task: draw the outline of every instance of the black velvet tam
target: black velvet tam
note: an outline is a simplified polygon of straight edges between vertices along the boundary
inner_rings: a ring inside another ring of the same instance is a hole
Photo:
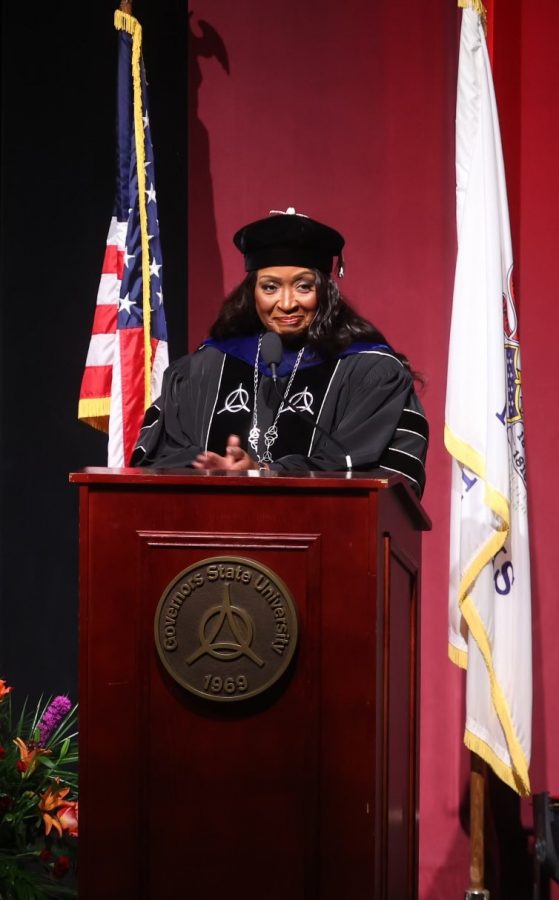
[[[284,266],[298,266],[314,268],[326,273],[332,272],[334,256],[340,257],[345,241],[339,232],[306,216],[290,211],[284,213],[272,214],[268,217],[251,223],[240,229],[234,236],[233,240],[237,248],[244,254],[246,271],[248,272],[277,265]]]

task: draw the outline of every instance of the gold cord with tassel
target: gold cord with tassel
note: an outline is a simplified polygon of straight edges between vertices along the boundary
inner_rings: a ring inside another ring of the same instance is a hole
[[[114,24],[116,29],[125,31],[133,37],[132,48],[133,107],[138,183],[138,194],[142,256],[142,293],[144,345],[144,405],[146,409],[151,403],[151,377],[152,359],[151,336],[151,285],[149,255],[149,244],[147,220],[146,196],[144,125],[141,82],[141,61],[142,29],[139,20],[117,8],[114,15]]]

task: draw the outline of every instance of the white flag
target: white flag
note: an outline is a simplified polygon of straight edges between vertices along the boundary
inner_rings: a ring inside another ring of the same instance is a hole
[[[452,457],[449,654],[452,660],[467,670],[465,744],[485,760],[504,781],[521,794],[529,793],[532,687],[530,572],[520,354],[512,278],[513,264],[502,149],[490,64],[480,16],[471,9],[463,9],[459,63],[456,132],[457,206],[458,245],[449,354],[446,408],[445,444]]]

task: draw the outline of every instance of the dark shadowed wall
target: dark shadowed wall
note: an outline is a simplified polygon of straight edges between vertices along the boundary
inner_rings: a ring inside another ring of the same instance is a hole
[[[14,4],[2,3],[0,208],[1,250],[1,463],[0,675],[16,688],[15,698],[68,691],[76,695],[77,665],[77,491],[68,484],[68,472],[86,465],[106,464],[106,437],[76,420],[77,404],[114,193],[116,46],[112,0],[99,0],[80,10],[66,0],[25,11]],[[187,11],[183,3],[172,0],[161,4],[135,3],[135,11],[143,20],[157,169],[157,182],[171,346],[174,356],[186,350],[186,199]]]

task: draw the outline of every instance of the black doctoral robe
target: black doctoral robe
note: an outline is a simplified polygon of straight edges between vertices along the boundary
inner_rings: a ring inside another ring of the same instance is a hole
[[[270,372],[261,360],[257,379],[256,398],[260,442],[257,455],[264,455],[264,433],[275,421],[278,437],[271,446],[272,470],[346,470],[348,454],[353,470],[368,471],[379,468],[406,476],[419,496],[424,488],[428,429],[423,410],[415,393],[411,374],[390,349],[382,345],[356,344],[335,358],[323,359],[306,350],[286,398],[284,395],[297,354],[287,351],[278,370],[277,386],[272,383]],[[148,411],[131,461],[132,466],[190,467],[198,454],[209,449],[223,455],[228,435],[239,434],[244,449],[256,456],[247,439],[253,423],[257,337],[206,343],[199,350],[172,363],[165,373],[161,396]],[[285,405],[276,421],[282,397]]]

